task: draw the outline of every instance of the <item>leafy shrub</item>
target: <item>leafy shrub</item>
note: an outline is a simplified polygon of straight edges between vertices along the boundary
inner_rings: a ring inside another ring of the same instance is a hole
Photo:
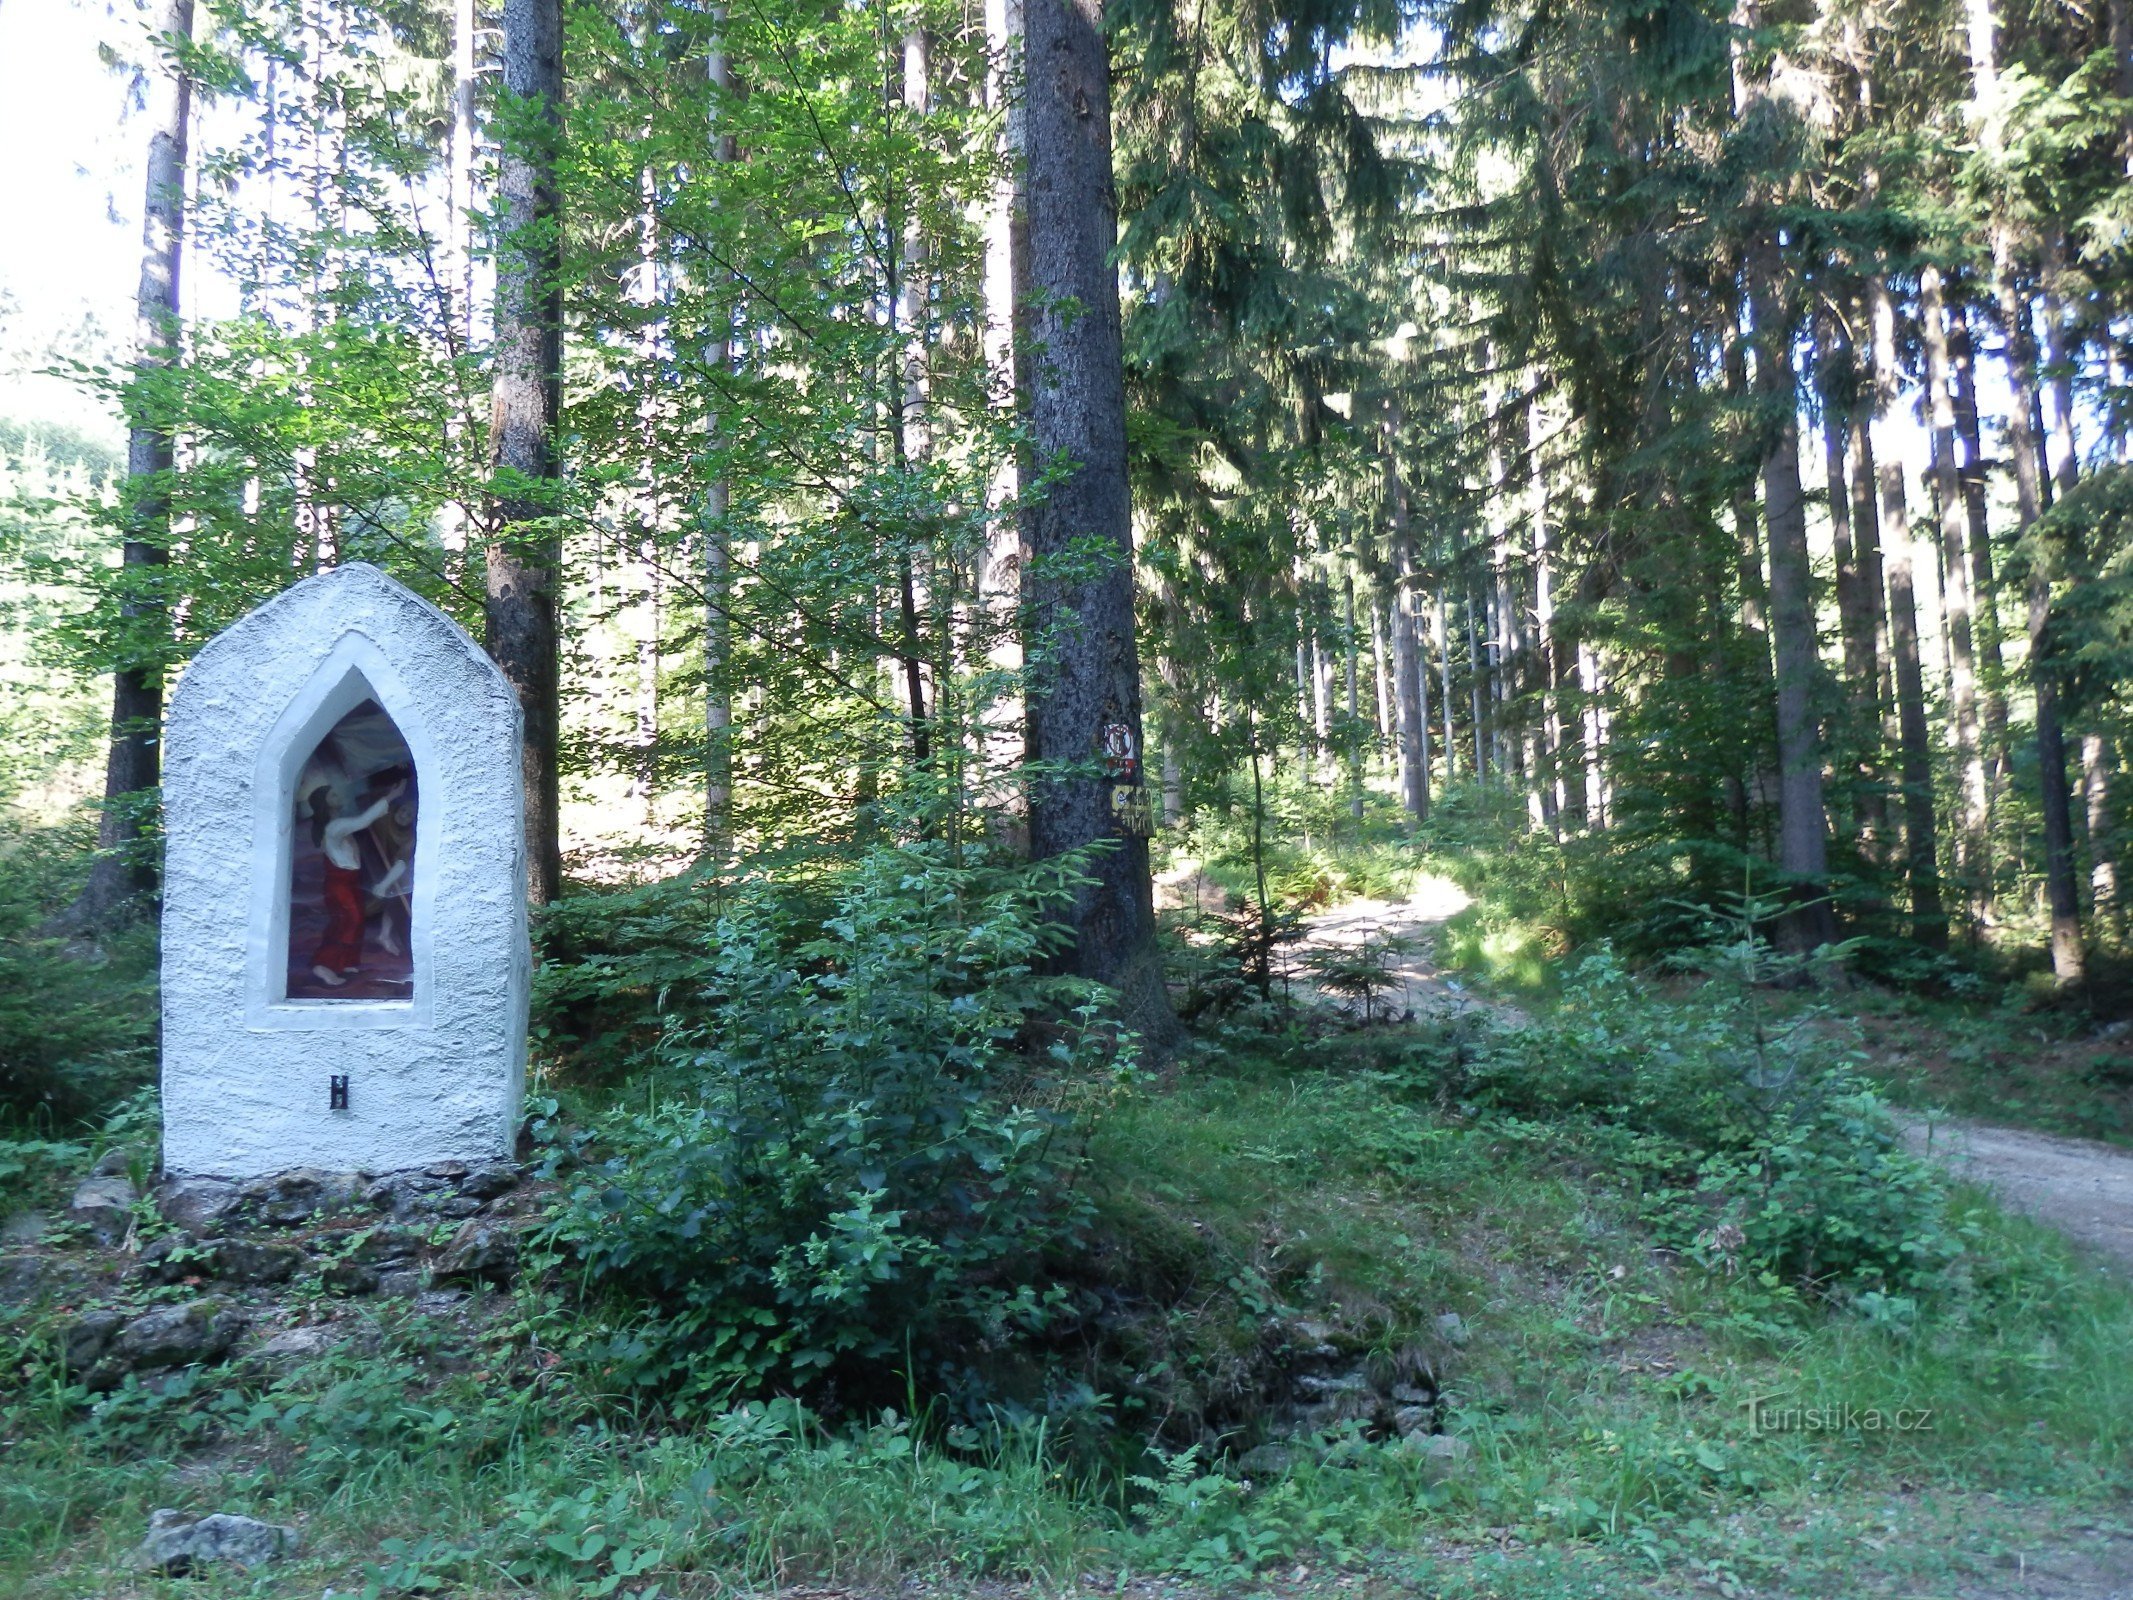
[[[1938,1273],[1958,1250],[1946,1223],[1944,1190],[1926,1164],[1902,1149],[1895,1123],[1863,1073],[1863,1054],[1828,1008],[1808,1004],[1776,1019],[1762,994],[1765,985],[1798,976],[1797,964],[1775,956],[1756,931],[1761,912],[1750,905],[1737,937],[1698,954],[1705,981],[1674,997],[1633,976],[1604,948],[1578,965],[1547,1020],[1501,1033],[1477,1055],[1464,1090],[1479,1105],[1527,1117],[1582,1113],[1604,1130],[1601,1147],[1645,1183],[1648,1208],[1661,1239],[1727,1272],[1747,1270],[1799,1288],[1867,1292],[1916,1288]]]
[[[154,932],[145,925],[116,931],[95,948],[38,935],[39,924],[65,897],[82,857],[72,841],[53,831],[0,832],[0,1122],[58,1132],[95,1117],[152,1075]]]
[[[622,1320],[599,1353],[625,1384],[672,1389],[687,1404],[741,1391],[813,1391],[842,1400],[904,1396],[906,1382],[961,1399],[981,1395],[1021,1337],[1046,1327],[1063,1303],[1042,1265],[1046,1251],[1069,1246],[1084,1224],[1076,1100],[1129,1063],[1130,1042],[1105,1022],[1092,986],[1039,973],[1059,931],[1046,919],[1078,882],[1074,864],[959,864],[942,843],[875,846],[830,887],[830,915],[760,877],[730,887],[685,991],[671,995],[643,1102],[610,1112],[589,1128],[548,1236],[589,1287],[611,1290]]]

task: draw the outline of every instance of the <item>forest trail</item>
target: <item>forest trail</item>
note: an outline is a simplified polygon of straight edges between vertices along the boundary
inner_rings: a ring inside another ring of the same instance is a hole
[[[1447,1005],[1480,1007],[1516,1021],[1519,1013],[1506,1002],[1483,999],[1442,973],[1435,961],[1435,941],[1445,922],[1471,905],[1471,896],[1453,880],[1433,872],[1419,875],[1409,898],[1400,902],[1355,898],[1307,920],[1299,951],[1306,960],[1315,953],[1395,946],[1384,959],[1388,985],[1369,1003],[1372,1017],[1397,1020]],[[1326,994],[1327,1002],[1360,1015],[1365,1007],[1360,999]]]
[[[1903,1138],[1912,1149],[1939,1161],[1952,1176],[1990,1189],[2010,1208],[2055,1228],[2108,1260],[2118,1270],[2133,1274],[2133,1152],[2101,1143],[1967,1121],[1904,1115]],[[1306,959],[1315,952],[1352,951],[1390,942],[1400,947],[1385,958],[1388,985],[1372,1002],[1372,1014],[1380,1018],[1420,1017],[1445,1005],[1478,1006],[1516,1021],[1518,1013],[1504,1002],[1481,998],[1445,976],[1435,963],[1435,941],[1445,922],[1471,905],[1471,897],[1450,878],[1425,873],[1406,901],[1354,899],[1309,919],[1300,949]],[[1328,994],[1328,1002],[1360,1015],[1361,1000]]]
[[[1992,1190],[2006,1206],[2053,1227],[2108,1259],[2119,1270],[2133,1273],[2133,1152],[2095,1142],[1965,1121],[1905,1117],[1904,1138],[1913,1150],[1936,1158],[1954,1176]]]

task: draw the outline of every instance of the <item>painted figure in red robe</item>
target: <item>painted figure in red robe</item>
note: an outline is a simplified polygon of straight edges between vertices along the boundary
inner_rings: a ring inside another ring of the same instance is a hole
[[[366,918],[365,898],[361,878],[362,859],[357,837],[387,814],[408,785],[402,777],[360,811],[345,817],[336,815],[331,788],[322,784],[308,796],[312,839],[324,855],[324,903],[327,919],[326,929],[313,955],[312,975],[329,987],[341,987],[360,965]]]

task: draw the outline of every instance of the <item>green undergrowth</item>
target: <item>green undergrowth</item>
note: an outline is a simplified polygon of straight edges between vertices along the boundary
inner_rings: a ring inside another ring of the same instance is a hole
[[[980,1576],[1049,1593],[1161,1572],[1209,1595],[1359,1584],[1382,1593],[1533,1595],[1682,1593],[1874,1594],[1903,1571],[1941,1571],[2102,1514],[2125,1493],[2133,1418],[2133,1298],[2050,1235],[1958,1190],[1939,1219],[1956,1248],[1897,1316],[1770,1272],[1665,1248],[1648,1186],[1609,1158],[1622,1123],[1603,1106],[1546,1120],[1489,1106],[1477,1086],[1514,1071],[1472,1033],[1380,1028],[1203,1052],[1142,1085],[1104,1120],[1089,1152],[1093,1266],[1110,1304],[1106,1443],[1033,1415],[961,1422],[922,1402],[833,1418],[787,1401],[738,1402],[685,1417],[628,1399],[598,1367],[552,1344],[569,1299],[555,1283],[475,1299],[462,1320],[359,1311],[371,1338],[277,1379],[238,1367],[94,1399],[65,1384],[51,1360],[52,1313],[10,1327],[0,1490],[0,1588],[29,1597],[104,1594],[153,1506],[224,1509],[302,1524],[307,1549],[288,1566],[185,1581],[186,1595],[711,1595],[805,1581],[880,1591],[916,1579],[954,1593]],[[1338,1434],[1274,1467],[1236,1465],[1253,1432],[1270,1331],[1300,1317],[1322,1324],[1357,1357],[1424,1365],[1443,1391],[1442,1425],[1465,1450],[1449,1472],[1398,1441]],[[1921,1553],[1922,1499],[1949,1521],[1940,1550]],[[1848,1427],[1807,1427],[1807,1408],[1854,1417]]]
[[[1532,1019],[1471,1004],[1411,1023],[1362,1027],[1301,1005],[1210,1004],[1185,1051],[1142,1066],[1090,994],[1042,975],[1057,880],[928,846],[867,847],[792,879],[683,884],[564,906],[545,929],[543,1158],[551,1210],[519,1285],[442,1308],[311,1300],[254,1310],[336,1317],[336,1348],[290,1370],[238,1363],[92,1397],[60,1369],[60,1332],[87,1304],[182,1295],[91,1279],[0,1315],[0,1592],[41,1600],[93,1595],[708,1597],[802,1583],[965,1595],[980,1581],[1052,1595],[1157,1575],[1187,1596],[1324,1592],[1482,1596],[1909,1594],[2114,1517],[2133,1481],[2133,1294],[2064,1244],[1909,1157],[1874,1084],[1874,1025],[1762,941],[1767,902],[1739,901],[1721,933],[1656,981],[1601,944],[1551,968]],[[306,1546],[289,1564],[174,1581],[127,1575],[126,1556],[157,1506],[299,1523]],[[1294,1434],[1303,1379],[1428,1397],[1420,1433],[1361,1418]],[[51,1181],[146,1128],[138,1102],[52,1159]]]

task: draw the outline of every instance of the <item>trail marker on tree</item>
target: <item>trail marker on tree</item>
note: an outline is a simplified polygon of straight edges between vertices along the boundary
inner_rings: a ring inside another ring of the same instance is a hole
[[[188,666],[171,703],[166,733],[162,1074],[165,1166],[174,1174],[248,1177],[302,1166],[372,1172],[511,1155],[522,1093],[529,976],[518,698],[488,655],[446,615],[373,567],[352,563],[294,585],[211,641]]]

